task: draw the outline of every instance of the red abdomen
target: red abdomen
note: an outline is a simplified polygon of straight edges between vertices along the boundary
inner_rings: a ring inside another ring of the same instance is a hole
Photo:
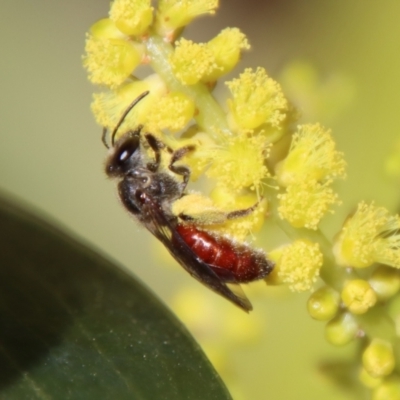
[[[178,224],[176,229],[184,241],[191,249],[199,259],[208,264],[221,279],[226,282],[232,281],[233,282],[244,283],[263,278],[265,276],[270,273],[273,267],[273,263],[267,260],[263,251],[253,249],[248,245],[241,243],[237,243],[223,236],[217,236],[205,231],[199,230],[195,225],[185,224]]]

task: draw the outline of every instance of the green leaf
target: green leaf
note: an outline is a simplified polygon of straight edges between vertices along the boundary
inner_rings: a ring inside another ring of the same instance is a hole
[[[196,343],[180,323],[146,288],[130,275],[54,227],[7,201],[0,201],[0,399],[14,400],[35,399],[55,400],[126,399],[231,399],[226,388]]]

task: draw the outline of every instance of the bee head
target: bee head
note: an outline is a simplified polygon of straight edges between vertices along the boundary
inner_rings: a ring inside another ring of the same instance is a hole
[[[142,157],[140,149],[140,132],[141,126],[135,131],[126,133],[123,137],[116,142],[111,150],[111,153],[106,163],[106,174],[110,177],[122,177],[128,174],[142,163]]]
[[[111,153],[106,163],[106,174],[110,177],[122,177],[138,166],[142,160],[140,152],[140,132],[143,126],[139,126],[135,131],[129,131],[116,141],[115,140],[118,130],[131,110],[145,97],[149,94],[149,91],[145,91],[139,96],[127,107],[111,134],[111,147],[107,142],[106,138],[107,134],[107,128],[103,128],[102,140],[105,146],[109,149]]]

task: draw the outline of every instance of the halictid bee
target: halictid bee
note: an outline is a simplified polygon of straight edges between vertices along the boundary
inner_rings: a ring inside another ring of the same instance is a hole
[[[195,219],[187,215],[174,215],[171,209],[173,202],[186,195],[185,191],[190,177],[190,169],[186,166],[174,164],[190,152],[195,150],[193,146],[186,146],[173,151],[151,133],[142,134],[142,126],[127,132],[119,139],[115,140],[117,131],[132,108],[150,92],[144,92],[129,105],[111,134],[111,147],[106,143],[106,129],[103,130],[103,144],[111,151],[106,163],[106,174],[111,178],[118,179],[118,193],[124,207],[155,236],[162,242],[172,255],[187,272],[199,281],[246,311],[250,311],[252,306],[238,284],[245,283],[263,278],[272,271],[274,264],[267,259],[263,251],[254,249],[247,244],[237,242],[225,236],[215,234],[200,228]],[[251,208],[229,212],[223,216],[227,219],[239,218],[250,214],[255,208],[257,204]],[[168,169],[161,167],[162,152],[167,152],[170,157]],[[150,160],[143,146],[153,149],[154,159]]]

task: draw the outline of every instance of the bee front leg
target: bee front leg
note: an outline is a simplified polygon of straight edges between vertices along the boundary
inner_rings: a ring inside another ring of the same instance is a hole
[[[151,171],[156,173],[158,169],[161,161],[161,150],[165,148],[166,146],[164,143],[151,134],[147,132],[144,136],[152,150],[154,151],[155,157],[155,161],[147,164],[147,168]]]
[[[189,145],[178,149],[172,153],[171,159],[170,163],[168,167],[174,173],[183,177],[183,180],[181,188],[182,192],[184,191],[187,185],[190,178],[191,171],[190,171],[189,167],[180,165],[180,166],[173,165],[187,154],[195,150],[195,146]]]

